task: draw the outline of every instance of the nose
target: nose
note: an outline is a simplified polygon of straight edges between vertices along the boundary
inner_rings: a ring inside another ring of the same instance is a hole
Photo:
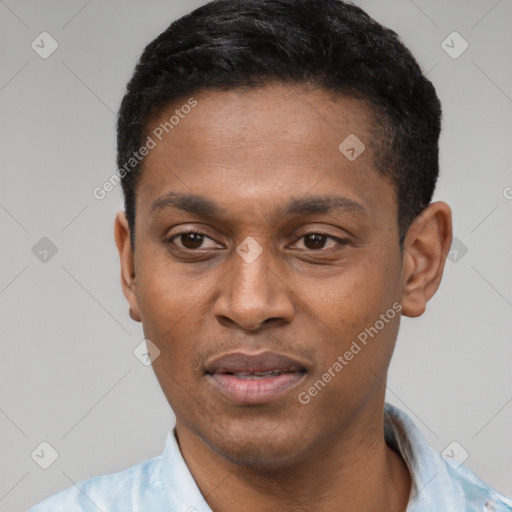
[[[231,256],[230,270],[222,281],[222,288],[214,306],[214,314],[218,321],[224,325],[240,328],[247,331],[256,331],[268,325],[278,326],[290,323],[294,316],[295,310],[291,295],[286,283],[286,273],[279,271],[270,250],[266,249],[253,261],[243,259],[239,254],[235,253]]]

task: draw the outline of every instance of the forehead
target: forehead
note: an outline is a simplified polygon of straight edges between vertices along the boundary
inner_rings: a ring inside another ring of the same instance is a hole
[[[394,201],[394,190],[374,169],[372,135],[374,124],[372,112],[365,102],[316,89],[286,85],[270,85],[265,87],[220,91],[204,91],[194,94],[195,108],[184,107],[190,103],[190,98],[184,98],[168,106],[147,124],[147,132],[156,144],[145,159],[137,193],[137,202],[153,200],[165,193],[175,191],[228,198],[230,196],[240,200],[268,199],[269,204],[290,197],[298,197],[308,193],[318,194],[344,186],[345,196],[356,196],[361,192],[379,191],[388,193],[388,200]]]
[[[197,135],[205,135],[204,131],[208,132],[206,137],[200,137],[200,143],[211,147],[228,146],[234,143],[239,145],[265,141],[295,142],[303,146],[317,145],[337,149],[339,142],[351,133],[369,142],[370,132],[375,123],[371,108],[365,101],[305,85],[291,84],[273,84],[262,87],[251,87],[223,90],[204,90],[193,95],[197,105],[192,109],[188,108],[191,98],[184,97],[163,108],[146,124],[147,133],[155,133],[160,142],[159,131],[166,142],[172,143],[172,139],[192,146],[194,140],[184,140],[179,133],[188,135],[187,126],[193,125]],[[172,125],[164,126],[170,120]]]

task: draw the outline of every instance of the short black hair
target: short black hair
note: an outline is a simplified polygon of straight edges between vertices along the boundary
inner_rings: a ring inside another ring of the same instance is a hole
[[[141,147],[148,134],[147,122],[171,103],[204,90],[225,90],[248,87],[261,87],[272,83],[308,85],[345,96],[364,100],[370,106],[378,128],[377,138],[372,139],[376,171],[390,179],[395,188],[398,204],[398,226],[401,245],[411,221],[431,202],[439,171],[438,143],[441,126],[441,106],[433,85],[423,74],[415,59],[393,31],[379,24],[357,6],[338,0],[213,0],[175,21],[145,48],[130,80],[119,110],[117,162],[125,200],[125,211],[130,228],[133,247],[135,227],[135,191],[145,160],[133,160],[133,169],[125,165]]]

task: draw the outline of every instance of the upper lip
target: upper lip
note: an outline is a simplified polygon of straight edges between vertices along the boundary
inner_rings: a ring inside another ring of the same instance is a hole
[[[306,371],[305,365],[298,360],[285,355],[270,351],[266,351],[255,353],[249,353],[241,351],[237,351],[218,356],[207,362],[206,367],[206,373],[243,373],[276,371],[285,372],[302,372]]]

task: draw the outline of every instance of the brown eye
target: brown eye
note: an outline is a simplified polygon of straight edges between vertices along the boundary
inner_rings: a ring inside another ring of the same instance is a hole
[[[304,245],[309,249],[322,249],[325,245],[328,237],[324,235],[318,234],[309,234],[304,237]]]
[[[207,235],[199,231],[185,231],[175,234],[166,240],[168,244],[184,251],[205,250],[222,249],[217,242]]]
[[[313,251],[319,251],[324,250],[323,252],[340,248],[348,244],[348,241],[337,237],[319,232],[310,232],[300,237],[295,243],[295,248]]]
[[[196,249],[200,247],[203,243],[205,236],[204,234],[189,232],[191,233],[184,233],[179,236],[180,241],[183,247],[189,249]]]

